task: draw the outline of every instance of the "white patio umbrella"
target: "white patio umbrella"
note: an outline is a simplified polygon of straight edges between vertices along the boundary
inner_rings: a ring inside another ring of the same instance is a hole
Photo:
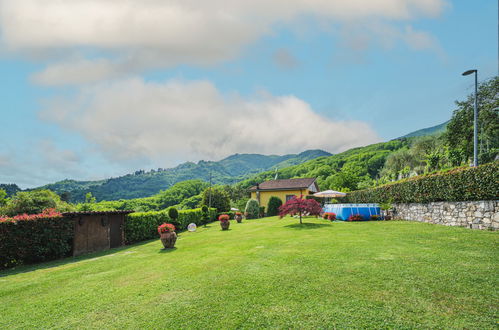
[[[318,192],[313,194],[313,196],[323,198],[330,198],[345,197],[346,195],[346,193],[336,191],[332,190],[325,190],[327,191]]]

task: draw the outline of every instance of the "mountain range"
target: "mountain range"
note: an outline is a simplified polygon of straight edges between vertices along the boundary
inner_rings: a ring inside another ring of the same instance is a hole
[[[325,156],[331,156],[330,153],[320,150],[309,150],[298,154],[290,154],[281,156],[273,155],[247,154],[235,154],[218,161],[212,161],[186,162],[173,168],[152,170],[148,171],[141,170],[119,177],[95,181],[87,181],[65,180],[42,186],[35,189],[49,189],[61,195],[65,194],[66,199],[73,202],[80,202],[84,200],[86,193],[91,192],[97,201],[127,199],[152,196],[162,190],[167,189],[176,183],[187,180],[198,179],[216,184],[233,184],[258,173],[278,168],[282,168],[303,163],[303,162]]]
[[[328,152],[321,150],[309,150],[298,154],[278,155],[244,154],[235,154],[218,161],[185,162],[175,167],[166,169],[160,168],[147,171],[139,170],[123,176],[93,181],[80,181],[68,179],[38,187],[33,189],[50,189],[72,202],[81,202],[85,200],[85,196],[89,191],[98,201],[105,200],[114,200],[138,198],[151,196],[174,185],[175,183],[187,180],[198,179],[215,184],[232,184],[252,178],[260,178],[260,172],[268,179],[274,169],[288,169],[312,160],[333,156]],[[393,140],[396,140],[438,134],[444,131],[448,122],[439,125],[415,131]],[[5,189],[10,196],[21,190],[14,184],[0,184],[0,189]],[[387,148],[392,150],[392,145]],[[319,173],[310,173],[316,175]]]

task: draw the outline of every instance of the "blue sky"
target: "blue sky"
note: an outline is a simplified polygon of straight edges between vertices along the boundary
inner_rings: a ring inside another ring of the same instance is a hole
[[[170,167],[182,162],[204,159],[217,160],[234,153],[284,154],[318,148],[334,153],[356,146],[392,139],[418,129],[439,124],[449,119],[454,108],[454,102],[472,91],[473,80],[459,74],[470,68],[479,69],[479,79],[490,78],[498,73],[498,9],[496,0],[458,1],[428,0],[375,0],[368,2],[357,0],[318,0],[311,5],[301,0],[267,2],[258,0],[252,2],[234,1],[228,6],[222,1],[144,1],[138,6],[132,0],[114,1],[74,0],[65,4],[54,0],[0,1],[0,104],[3,124],[0,133],[0,182],[32,187],[67,178],[83,180],[122,175],[140,168]]]

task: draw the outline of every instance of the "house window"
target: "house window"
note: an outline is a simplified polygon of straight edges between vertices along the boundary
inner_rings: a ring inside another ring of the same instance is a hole
[[[286,202],[290,200],[295,197],[297,196],[293,195],[286,195]]]

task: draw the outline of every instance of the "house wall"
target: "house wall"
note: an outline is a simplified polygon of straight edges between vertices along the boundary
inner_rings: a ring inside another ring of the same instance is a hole
[[[301,195],[306,196],[310,194],[309,190],[307,189],[302,189],[300,190],[287,190],[265,191],[260,191],[260,206],[265,206],[265,211],[267,211],[269,199],[273,196],[280,198],[285,204],[286,200],[286,196],[289,195],[294,195],[298,197]],[[251,198],[253,199],[257,199],[256,196],[256,192],[251,192]]]

